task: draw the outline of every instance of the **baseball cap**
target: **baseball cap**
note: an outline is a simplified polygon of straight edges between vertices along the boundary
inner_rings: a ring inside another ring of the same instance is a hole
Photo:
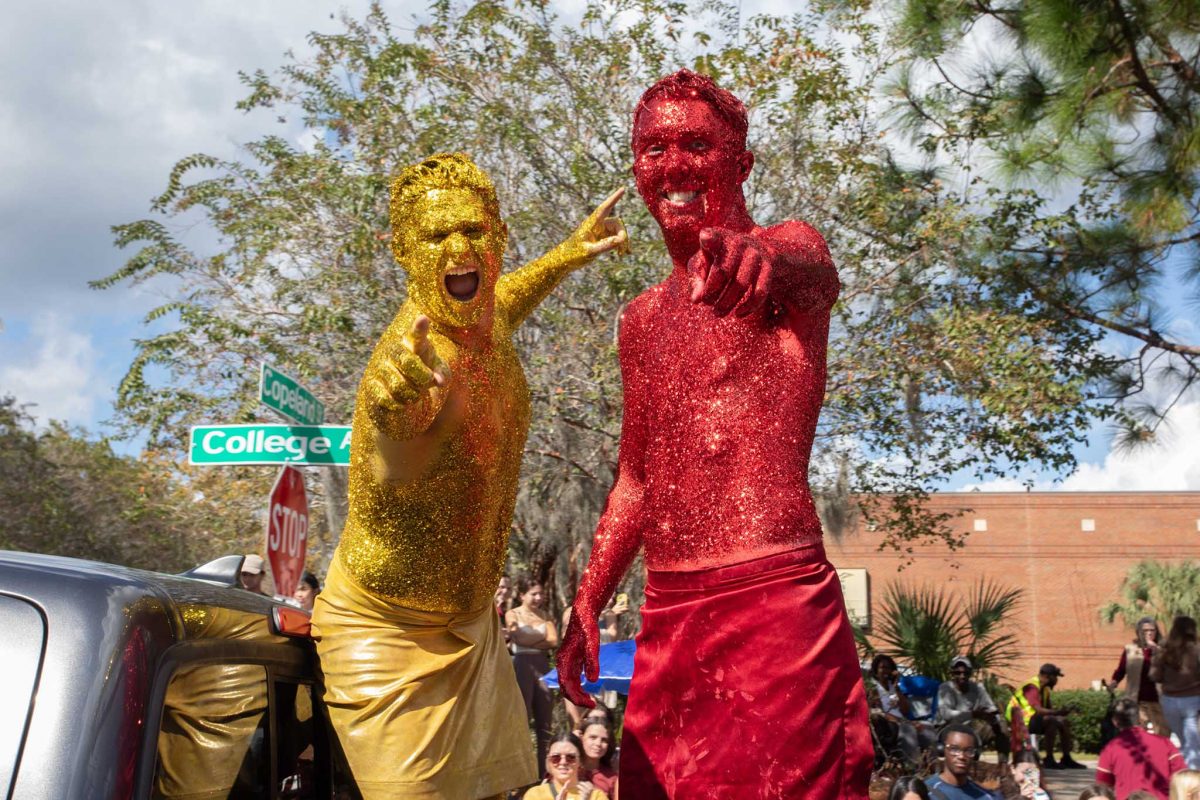
[[[967,656],[963,655],[959,655],[952,659],[950,663],[950,668],[952,669],[959,666],[964,666],[969,670],[973,670],[973,664]]]
[[[1064,674],[1054,663],[1044,663],[1039,670],[1039,674],[1056,675],[1060,677],[1064,676]]]
[[[264,570],[264,559],[260,556],[256,554],[249,554],[245,556],[241,569],[241,572],[253,574],[261,574]]]

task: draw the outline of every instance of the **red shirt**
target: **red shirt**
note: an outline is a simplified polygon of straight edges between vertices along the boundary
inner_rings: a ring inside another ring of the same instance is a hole
[[[1096,775],[1096,783],[1114,786],[1118,797],[1125,797],[1136,790],[1146,790],[1162,800],[1168,800],[1170,776],[1186,766],[1179,750],[1166,738],[1152,734],[1139,727],[1133,727],[1122,731],[1104,747],[1100,755]]]

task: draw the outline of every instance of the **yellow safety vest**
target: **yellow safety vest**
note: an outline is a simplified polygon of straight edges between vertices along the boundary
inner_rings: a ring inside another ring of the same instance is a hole
[[[1022,711],[1024,724],[1027,726],[1037,712],[1025,697],[1025,688],[1032,686],[1038,690],[1042,705],[1046,706],[1047,698],[1042,696],[1042,689],[1040,681],[1040,674],[1021,684],[1011,698],[1005,710],[1005,718],[1011,725],[1013,712],[1018,708]]]

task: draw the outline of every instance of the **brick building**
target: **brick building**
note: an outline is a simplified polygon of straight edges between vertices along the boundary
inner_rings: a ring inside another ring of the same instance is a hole
[[[855,600],[854,591],[847,582],[847,605],[867,603],[871,617],[888,584],[896,580],[911,585],[939,584],[966,589],[984,577],[1025,590],[1025,605],[1018,614],[1017,632],[1028,647],[1023,658],[1003,677],[1015,681],[1033,674],[1042,662],[1055,662],[1065,673],[1061,688],[1084,688],[1112,674],[1124,643],[1133,636],[1119,620],[1110,626],[1102,622],[1097,609],[1110,600],[1119,599],[1120,585],[1130,567],[1143,560],[1177,561],[1200,558],[1200,492],[975,492],[935,494],[930,505],[940,510],[966,509],[954,525],[967,534],[965,546],[952,552],[943,543],[916,546],[912,563],[900,571],[901,556],[876,550],[882,535],[861,528],[847,532],[840,542],[827,538],[828,557],[839,570],[865,570],[866,597]],[[863,586],[862,572],[848,576]],[[1171,621],[1160,621],[1165,633]]]

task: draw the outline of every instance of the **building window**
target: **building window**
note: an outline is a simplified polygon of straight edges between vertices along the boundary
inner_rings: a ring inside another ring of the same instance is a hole
[[[974,519],[973,526],[973,530],[976,532],[985,532],[988,530],[987,519],[977,518],[979,519]]]
[[[1095,524],[1095,520],[1090,518],[1085,518],[1081,520],[1081,530],[1085,532],[1094,532],[1096,528]]]

